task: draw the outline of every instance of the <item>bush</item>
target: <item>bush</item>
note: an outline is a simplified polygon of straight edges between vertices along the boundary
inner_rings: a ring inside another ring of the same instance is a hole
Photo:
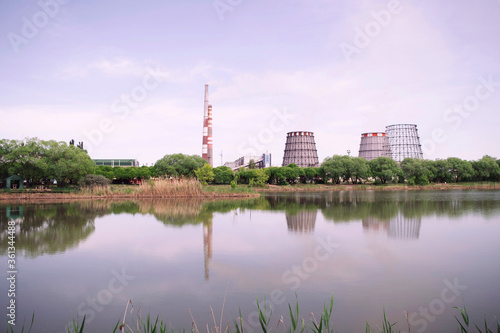
[[[107,187],[111,182],[110,180],[105,177],[101,175],[96,175],[90,174],[83,177],[78,181],[78,185],[81,187],[90,187],[90,188],[98,186]]]
[[[231,188],[234,189],[237,187],[237,182],[234,180],[230,182]]]

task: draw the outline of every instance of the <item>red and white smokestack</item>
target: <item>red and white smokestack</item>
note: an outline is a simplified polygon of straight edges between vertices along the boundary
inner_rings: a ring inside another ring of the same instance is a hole
[[[208,122],[207,120],[208,127],[208,132],[207,149],[208,147],[207,154],[207,160],[209,164],[213,167],[213,151],[212,132],[212,105],[208,105]]]
[[[212,106],[208,104],[208,84],[206,84],[205,87],[204,113],[204,120],[202,150],[202,158],[206,160],[209,164],[209,165],[213,166],[213,160],[212,137]]]

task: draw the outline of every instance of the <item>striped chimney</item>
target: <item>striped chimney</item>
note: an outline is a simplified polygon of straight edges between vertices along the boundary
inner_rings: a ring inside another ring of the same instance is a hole
[[[205,87],[204,113],[203,131],[202,154],[202,158],[206,160],[213,167],[213,159],[212,136],[212,107],[208,101],[208,84],[206,84]]]

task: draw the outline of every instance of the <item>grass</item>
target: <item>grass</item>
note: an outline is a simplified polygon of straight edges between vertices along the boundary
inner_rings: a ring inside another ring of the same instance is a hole
[[[227,195],[236,194],[252,194],[256,195],[257,194],[256,189],[252,187],[247,185],[238,185],[234,188],[233,188],[229,185],[211,185],[203,187],[203,191],[206,193],[227,194]]]
[[[135,318],[127,318],[127,314],[131,316],[134,311],[134,307],[130,299],[127,303],[123,317],[109,332],[116,333],[168,333],[183,332],[200,333],[204,332],[213,333],[244,333],[260,329],[264,333],[269,333],[281,331],[285,333],[331,333],[335,332],[333,323],[333,295],[329,304],[325,304],[319,319],[312,313],[309,314],[309,321],[304,320],[300,315],[298,299],[294,306],[288,304],[289,318],[286,322],[282,315],[275,327],[272,318],[272,309],[262,306],[257,297],[257,302],[259,327],[249,328],[244,320],[240,308],[238,318],[235,318],[223,328],[223,318],[225,298],[223,304],[219,323],[217,323],[212,307],[213,328],[208,324],[199,327],[190,311],[192,322],[191,327],[177,330],[172,328],[158,316],[154,318],[149,315],[143,320],[140,306]],[[457,332],[464,333],[500,333],[500,324],[498,318],[495,327],[489,327],[485,319],[483,328],[476,324],[472,324],[464,305],[464,308],[454,307],[460,312],[460,318],[455,316],[458,325]],[[381,325],[373,327],[366,323],[365,333],[401,333],[396,322],[392,323],[388,319],[384,309]],[[74,320],[67,328],[67,333],[83,333],[86,317],[80,322]],[[29,328],[26,332],[31,332],[34,320],[34,313]],[[6,332],[14,333],[13,328],[9,325]],[[407,315],[408,333],[412,332]],[[24,322],[21,332],[25,333]]]

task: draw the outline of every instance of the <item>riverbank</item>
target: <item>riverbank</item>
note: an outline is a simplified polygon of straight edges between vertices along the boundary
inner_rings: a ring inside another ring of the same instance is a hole
[[[448,183],[431,184],[424,186],[413,186],[405,184],[386,184],[382,185],[364,184],[353,185],[349,184],[316,184],[274,185],[267,185],[263,187],[251,187],[247,185],[239,185],[234,188],[228,185],[211,185],[203,186],[193,179],[178,183],[172,182],[141,185],[112,185],[107,188],[100,187],[82,190],[74,189],[59,190],[55,189],[6,191],[0,193],[0,202],[34,200],[38,201],[55,200],[110,199],[175,198],[189,198],[212,199],[259,197],[260,193],[275,192],[307,192],[330,191],[364,191],[368,190],[379,191],[437,190],[466,190],[470,189],[491,190],[500,189],[500,182]]]
[[[454,190],[477,189],[491,190],[492,189],[500,189],[500,183],[485,182],[481,183],[476,182],[474,183],[445,183],[431,184],[423,186],[413,186],[406,184],[386,184],[382,185],[362,184],[358,184],[354,185],[350,184],[300,184],[279,186],[277,185],[270,185],[260,188],[256,188],[256,191],[261,193],[270,192],[304,192],[327,191],[360,191],[367,190],[384,191],[429,190]]]
[[[140,185],[120,185],[98,186],[80,189],[78,188],[45,188],[18,190],[4,190],[0,195],[0,202],[26,201],[67,200],[114,199],[182,198],[197,199],[237,198],[256,197],[260,196],[252,188],[244,186],[238,186],[234,189],[229,186],[222,187],[214,186],[202,186],[200,182],[194,179],[185,179],[175,180],[165,179],[145,183]]]

